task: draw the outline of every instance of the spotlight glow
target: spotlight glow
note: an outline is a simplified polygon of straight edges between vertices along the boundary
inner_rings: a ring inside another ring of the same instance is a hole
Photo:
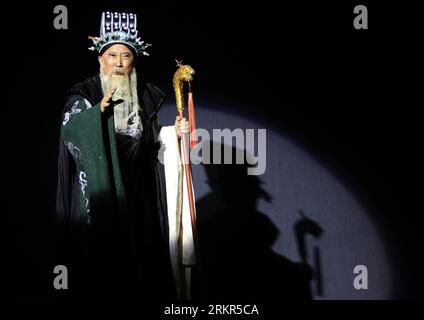
[[[260,128],[267,129],[267,160],[265,173],[258,177],[264,182],[263,187],[273,198],[272,202],[259,201],[257,209],[269,217],[281,233],[272,248],[275,252],[297,262],[301,260],[298,250],[294,226],[300,219],[300,210],[310,219],[316,222],[324,231],[319,239],[306,237],[306,247],[309,253],[308,264],[313,265],[312,252],[313,247],[318,247],[320,251],[323,296],[317,296],[314,283],[310,284],[315,299],[390,299],[392,287],[391,271],[384,244],[370,217],[360,202],[331,172],[331,168],[326,168],[276,130],[259,121],[253,121],[240,114],[224,112],[232,109],[213,106],[203,106],[196,108],[197,126],[210,132],[214,129],[256,129]],[[200,199],[210,192],[204,168],[200,165],[193,165],[193,171],[196,199]],[[359,290],[354,287],[355,269],[359,265],[366,266],[368,273],[368,289]],[[173,123],[175,119],[175,106],[163,106],[160,115],[162,123]]]

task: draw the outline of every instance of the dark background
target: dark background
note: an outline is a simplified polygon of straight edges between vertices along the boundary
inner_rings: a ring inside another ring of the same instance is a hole
[[[4,35],[8,40],[3,45],[3,65],[7,71],[7,103],[3,108],[3,181],[7,222],[3,233],[6,237],[4,296],[49,296],[51,271],[45,269],[54,238],[49,229],[54,220],[59,120],[67,89],[72,85],[98,72],[96,54],[88,50],[87,35],[98,36],[100,14],[103,10],[132,11],[138,12],[142,38],[153,44],[150,57],[143,57],[140,64],[144,79],[161,87],[172,100],[171,78],[176,68],[174,58],[182,59],[197,70],[195,89],[199,102],[232,105],[235,111],[264,119],[274,128],[278,128],[328,166],[371,208],[385,233],[397,266],[396,282],[399,298],[421,298],[423,281],[421,255],[422,211],[419,205],[421,198],[421,171],[418,110],[422,104],[415,99],[421,87],[418,57],[422,57],[419,42],[417,12],[411,5],[326,2],[267,3],[263,2],[234,4],[211,2],[169,4],[136,2],[91,2],[79,3],[66,1],[46,3],[15,3],[5,18]],[[353,7],[358,4],[366,4],[369,11],[369,30],[354,30],[353,25]],[[53,8],[59,4],[67,5],[69,16],[69,30],[55,30],[53,26]]]

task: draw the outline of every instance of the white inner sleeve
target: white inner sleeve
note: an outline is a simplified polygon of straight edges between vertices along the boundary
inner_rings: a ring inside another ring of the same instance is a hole
[[[178,265],[178,261],[182,261],[183,266],[193,266],[195,262],[194,247],[187,188],[185,181],[185,176],[180,155],[180,147],[174,126],[163,126],[159,134],[159,138],[161,145],[160,157],[164,157],[161,160],[164,166],[166,186],[169,230],[169,242],[171,262],[175,280],[177,279]],[[181,235],[182,239],[182,248],[178,248],[178,240]],[[179,252],[183,255],[178,257]]]

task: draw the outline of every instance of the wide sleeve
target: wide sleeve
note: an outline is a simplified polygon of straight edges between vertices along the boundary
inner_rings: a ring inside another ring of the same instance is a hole
[[[159,152],[159,160],[164,166],[166,190],[166,194],[169,235],[169,246],[172,269],[177,285],[179,292],[184,292],[181,287],[190,288],[191,276],[191,267],[196,265],[194,242],[189,205],[188,192],[186,181],[186,173],[180,156],[182,152],[174,126],[162,126],[159,136],[161,144],[161,148]],[[194,196],[194,190],[191,185],[192,193]]]
[[[71,135],[71,130],[67,130],[69,127],[77,125],[79,116],[86,112],[92,108],[91,104],[85,99],[78,95],[72,95],[67,101],[63,110],[60,125],[60,131],[58,159],[58,171],[56,197],[56,208],[57,220],[61,226],[68,225],[73,220],[78,218],[76,212],[79,206],[78,187],[78,183],[75,159],[78,155],[78,148],[69,141],[65,141],[64,137]]]

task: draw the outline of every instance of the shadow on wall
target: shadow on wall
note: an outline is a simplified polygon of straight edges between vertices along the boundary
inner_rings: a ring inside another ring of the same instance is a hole
[[[247,175],[248,164],[244,164],[204,164],[209,184],[212,191],[196,202],[197,213],[200,255],[200,265],[197,270],[193,287],[193,298],[208,299],[220,298],[229,299],[312,299],[310,284],[313,277],[312,268],[307,264],[306,255],[301,253],[302,262],[294,262],[274,252],[271,248],[279,233],[278,229],[266,215],[256,209],[257,201],[261,198],[271,203],[271,197],[261,186],[261,181],[257,176]],[[304,236],[309,232],[310,220],[296,225],[299,249],[305,251]],[[221,148],[221,159],[225,152],[231,152],[234,160],[236,152],[242,152],[246,156],[246,151],[213,142],[211,146],[211,155],[215,147]],[[316,225],[320,229],[319,234],[323,230]]]

